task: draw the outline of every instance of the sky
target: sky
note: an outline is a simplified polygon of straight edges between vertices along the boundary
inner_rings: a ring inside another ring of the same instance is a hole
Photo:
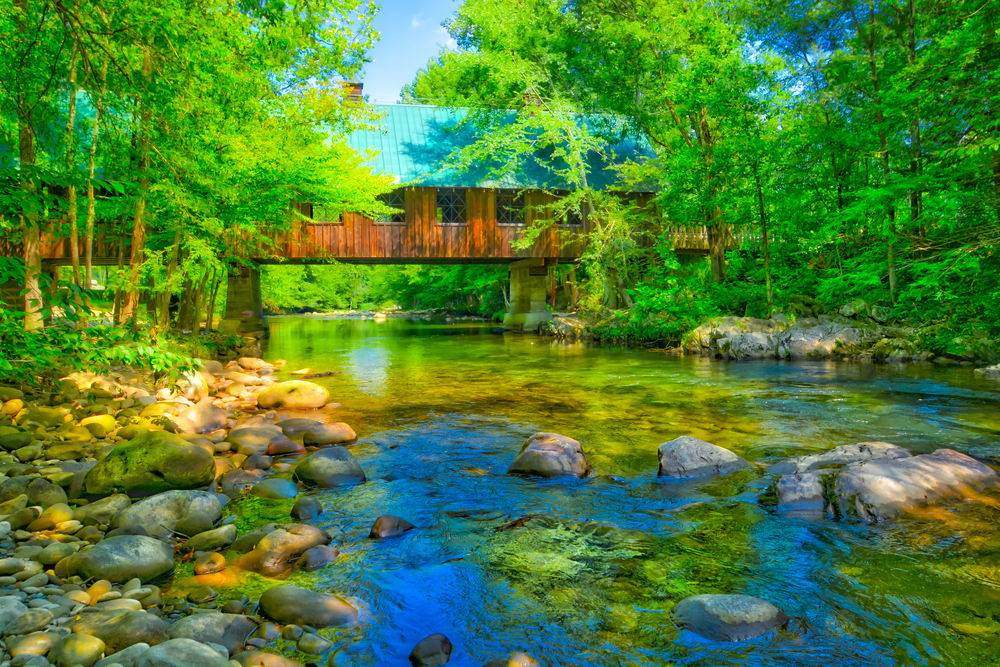
[[[394,102],[398,100],[402,86],[412,82],[418,69],[424,67],[430,59],[438,54],[442,47],[455,48],[455,44],[440,23],[454,14],[460,3],[456,0],[381,0],[381,9],[374,20],[374,27],[381,33],[381,40],[368,52],[373,61],[365,66],[362,78],[365,93],[371,102]]]

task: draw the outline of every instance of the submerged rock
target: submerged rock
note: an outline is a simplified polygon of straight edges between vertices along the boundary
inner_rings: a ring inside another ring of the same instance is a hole
[[[453,646],[449,639],[443,634],[434,634],[420,641],[409,654],[409,660],[414,667],[435,667],[446,664],[450,659],[453,650]]]
[[[305,524],[287,524],[263,537],[250,552],[245,554],[235,561],[232,565],[238,568],[252,571],[269,576],[273,576],[284,572],[291,568],[293,562],[307,550],[317,546],[329,544],[331,538],[324,530]]]
[[[376,519],[370,531],[369,538],[374,539],[380,539],[401,534],[415,528],[415,526],[406,520],[392,515],[382,515]]]
[[[671,618],[677,626],[691,631],[707,639],[727,642],[748,640],[767,633],[787,623],[789,619],[782,611],[768,602],[757,598],[744,595],[698,595],[681,600],[671,611]]]
[[[682,480],[728,474],[749,467],[750,463],[731,451],[691,436],[683,436],[662,444],[658,448],[659,458],[659,471],[657,475]]]
[[[1000,475],[984,464],[964,454],[948,449],[940,449],[933,453],[904,458],[875,460],[847,466],[837,477],[834,489],[837,511],[844,516],[855,516],[867,521],[879,521],[918,506],[960,497],[970,492],[978,492],[988,487],[1000,486]]]
[[[508,469],[507,474],[537,475],[545,477],[568,476],[583,477],[590,471],[590,465],[579,442],[565,436],[553,433],[542,432],[532,435],[523,446],[518,456]]]
[[[887,442],[873,441],[840,446],[822,454],[811,455],[793,458],[771,466],[769,471],[778,474],[786,474],[798,472],[804,472],[821,468],[829,468],[840,467],[853,463],[878,459],[892,459],[907,458],[911,456],[907,450]]]
[[[259,602],[260,612],[280,624],[291,624],[321,628],[346,625],[355,621],[358,615],[357,610],[341,598],[298,588],[290,585],[282,585],[271,588],[262,595]]]
[[[366,481],[366,477],[361,467],[350,452],[346,448],[332,447],[315,452],[302,460],[295,469],[294,474],[296,478],[305,483],[331,488],[362,483]]]

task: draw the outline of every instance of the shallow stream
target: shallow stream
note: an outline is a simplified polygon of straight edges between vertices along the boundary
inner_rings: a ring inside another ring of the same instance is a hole
[[[763,467],[704,482],[681,484],[657,481],[657,445],[680,435],[691,434],[763,464],[865,440],[885,440],[919,453],[949,446],[990,461],[1000,459],[1000,384],[974,376],[971,369],[800,362],[724,363],[646,351],[561,343],[534,336],[496,333],[490,325],[288,317],[272,319],[264,359],[289,361],[286,370],[343,371],[318,380],[341,405],[325,418],[350,423],[360,436],[351,449],[370,478],[366,485],[320,493],[326,511],[317,524],[336,533],[341,556],[333,566],[306,576],[312,588],[346,597],[363,611],[356,626],[323,632],[336,642],[331,665],[407,665],[408,651],[425,636],[441,631],[456,645],[450,666],[480,666],[488,659],[524,650],[545,665],[990,665],[1000,658],[1000,494],[989,494],[873,526],[779,514],[756,501],[769,482]],[[793,618],[786,631],[738,645],[707,642],[672,626],[668,609],[688,594],[741,592],[770,600]],[[536,431],[555,431],[581,441],[595,472],[582,481],[523,479],[503,475],[527,437]],[[403,516],[420,529],[378,543],[366,538],[373,520],[382,513]]]

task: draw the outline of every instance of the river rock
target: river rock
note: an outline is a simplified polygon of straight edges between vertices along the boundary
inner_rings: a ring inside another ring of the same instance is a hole
[[[320,502],[314,498],[310,497],[302,497],[295,503],[290,512],[290,516],[297,521],[301,522],[310,521],[318,517],[323,512],[323,508]]]
[[[857,345],[872,345],[883,337],[879,329],[865,329],[833,323],[804,328],[792,328],[778,335],[778,357],[785,359],[825,359],[830,357],[840,348]]]
[[[54,620],[54,616],[51,611],[44,609],[28,609],[6,625],[3,630],[3,636],[6,637],[30,634],[31,633],[42,630]]]
[[[74,509],[73,518],[82,522],[88,518],[99,524],[109,524],[121,512],[131,506],[131,500],[126,494],[115,494]]]
[[[27,611],[28,608],[16,597],[12,596],[2,596],[0,599],[0,624],[5,626],[19,616]],[[16,571],[21,571],[23,568],[23,561],[22,561]]]
[[[939,449],[933,453],[911,457],[891,459],[880,459],[849,465],[839,473],[834,487],[837,509],[841,515],[859,518],[866,521],[879,521],[916,507],[951,498],[959,498],[971,491],[977,492],[989,487],[1000,486],[1000,475],[984,464],[966,455],[950,449]]]
[[[749,332],[736,334],[715,341],[719,352],[725,359],[736,360],[774,359],[777,355],[779,338],[777,333]]]
[[[812,512],[823,511],[826,506],[826,482],[837,472],[833,469],[819,469],[785,475],[778,480],[775,487],[779,511],[808,511]]]
[[[194,571],[196,575],[210,574],[222,571],[226,566],[226,560],[224,556],[218,553],[212,552],[202,553],[196,560],[194,566]]]
[[[60,564],[66,576],[79,575],[85,578],[105,579],[117,583],[124,583],[133,578],[137,578],[144,582],[149,582],[173,570],[173,550],[166,544],[154,538],[135,535],[119,535],[106,538],[92,547],[64,559]]]
[[[175,622],[166,633],[170,639],[185,638],[205,643],[211,642],[222,645],[228,650],[230,655],[243,651],[245,641],[257,628],[257,624],[244,615],[220,613],[206,613],[191,615]]]
[[[260,540],[251,552],[245,554],[234,562],[233,566],[268,576],[274,576],[290,569],[291,565],[302,553],[311,548],[329,543],[332,538],[324,531],[306,524],[287,524],[273,531]]]
[[[449,660],[454,646],[444,634],[434,634],[420,641],[409,654],[409,661],[416,667],[434,667],[446,664]]]
[[[113,654],[97,662],[94,667],[111,667],[114,665],[121,665],[121,667],[134,667],[142,654],[148,650],[149,646],[144,643],[137,643]]]
[[[306,445],[317,446],[323,446],[340,444],[356,440],[357,436],[354,430],[346,423],[332,423],[328,424],[321,424],[313,427],[306,431],[303,436],[303,443]]]
[[[118,610],[103,610],[91,607],[83,610],[71,627],[73,632],[96,636],[105,642],[107,653],[112,654],[135,644],[142,643],[152,646],[158,644],[166,639],[167,624],[156,615],[142,611]]]
[[[296,562],[294,566],[303,571],[310,572],[318,570],[324,567],[335,560],[339,555],[340,551],[333,547],[325,545],[321,545],[306,550]]]
[[[228,546],[236,540],[238,531],[234,524],[228,524],[215,529],[201,532],[187,540],[184,544],[184,548],[193,551],[213,551]]]
[[[262,481],[253,486],[250,493],[254,496],[269,499],[290,499],[295,498],[298,494],[298,489],[295,483],[288,479],[270,478]]]
[[[4,480],[0,484],[0,503],[12,500],[22,495],[27,495],[28,504],[44,507],[67,502],[66,492],[60,487],[42,478],[29,478],[22,475]]]
[[[36,632],[28,635],[13,637],[7,640],[6,645],[7,652],[16,658],[23,655],[32,656],[41,656],[45,654],[61,639],[61,635],[54,632]]]
[[[215,405],[210,399],[206,398],[193,407],[181,413],[181,417],[186,419],[193,425],[195,433],[209,433],[225,427],[227,424],[227,412]]]
[[[0,447],[9,451],[13,451],[29,445],[33,439],[31,433],[27,432],[11,432],[0,435]]]
[[[200,447],[190,444],[182,438],[164,431],[150,431],[115,449],[87,473],[84,484],[87,494],[105,495],[118,490],[125,492],[152,493],[169,490],[198,488],[210,484],[215,478],[215,464],[213,456]]]
[[[508,469],[507,474],[536,475],[545,477],[568,476],[583,477],[590,471],[590,465],[579,442],[568,437],[553,433],[542,432],[532,435],[522,447],[518,456]]]
[[[302,434],[311,429],[322,424],[321,422],[314,420],[302,418],[289,418],[275,423],[275,425],[282,429],[283,433],[287,436],[292,436]]]
[[[300,380],[292,380],[275,384],[265,389],[257,395],[257,404],[259,408],[266,409],[278,408],[295,409],[313,409],[325,406],[329,401],[329,392],[326,388],[311,382]]]
[[[414,529],[414,525],[402,518],[390,515],[382,515],[376,519],[370,531],[369,538],[374,539],[380,539],[398,535],[408,531]]]
[[[347,449],[339,447],[333,447],[320,450],[304,458],[295,469],[294,473],[296,478],[304,483],[316,485],[327,488],[364,483],[366,479],[364,472],[351,453]]]
[[[658,449],[660,462],[658,475],[680,480],[728,474],[749,467],[750,463],[733,452],[691,436],[682,436],[662,444]]]
[[[873,441],[840,446],[822,454],[811,455],[793,458],[771,466],[768,471],[777,474],[786,474],[798,472],[804,472],[821,468],[833,468],[842,467],[849,464],[878,459],[894,459],[910,457],[910,453],[906,450],[890,443]]]
[[[748,640],[767,633],[787,623],[789,618],[775,606],[763,600],[745,595],[699,595],[683,599],[671,610],[671,618],[677,626],[691,631],[709,640],[730,642]]]
[[[85,667],[91,667],[100,659],[105,650],[105,643],[98,638],[87,634],[73,633],[64,638],[54,646],[48,656],[49,661],[58,667],[74,667],[78,665]]]
[[[232,659],[239,663],[240,667],[302,667],[300,663],[279,655],[257,651],[248,651],[235,655]]]
[[[229,660],[207,645],[187,638],[179,638],[169,640],[152,647],[141,655],[136,662],[136,667],[230,667]]]
[[[262,613],[279,624],[291,624],[321,628],[346,625],[355,621],[358,616],[357,610],[347,602],[337,597],[302,589],[289,585],[282,585],[271,588],[260,597],[259,606]]]
[[[231,443],[233,449],[237,452],[247,456],[265,453],[270,443],[285,438],[280,429],[270,426],[265,427],[243,427],[235,429],[227,436],[226,440]]]
[[[179,521],[193,512],[204,512],[213,523],[222,517],[222,508],[217,497],[213,494],[202,491],[189,491],[175,490],[158,494],[135,503],[118,514],[111,524],[111,528],[119,528],[136,525],[144,527],[148,534],[160,537],[166,537],[170,535]]]

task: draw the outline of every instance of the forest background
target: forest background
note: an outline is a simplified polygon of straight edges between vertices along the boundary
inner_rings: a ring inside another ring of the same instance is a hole
[[[403,102],[469,107],[484,139],[453,157],[457,165],[485,164],[506,173],[541,153],[574,191],[563,203],[595,221],[595,232],[579,265],[560,268],[560,307],[584,311],[598,337],[674,342],[707,317],[722,314],[803,316],[830,313],[859,298],[873,319],[919,328],[930,349],[945,352],[972,339],[988,357],[1000,332],[1000,72],[1000,5],[985,0],[839,0],[821,3],[792,0],[465,0],[446,27],[459,46],[431,61],[403,91]],[[303,222],[289,202],[312,201],[330,210],[385,214],[389,179],[371,174],[347,144],[348,133],[377,121],[373,108],[349,98],[342,82],[359,74],[376,34],[370,23],[379,8],[371,1],[265,2],[166,0],[154,6],[129,0],[95,3],[20,0],[0,10],[0,45],[9,56],[0,76],[0,234],[25,246],[23,261],[2,260],[0,282],[21,282],[25,307],[0,312],[1,372],[13,374],[38,366],[37,348],[64,359],[75,349],[98,358],[113,339],[143,350],[171,330],[210,329],[224,296],[225,276],[242,266],[244,252]],[[451,308],[490,315],[504,308],[506,272],[493,267],[330,267],[268,267],[265,296],[276,310],[358,307]],[[587,156],[605,151],[625,134],[646,137],[656,158],[619,173],[623,189],[636,182],[654,185],[656,218],[709,228],[710,257],[682,265],[669,244],[628,201],[588,186]],[[90,240],[96,225],[133,250],[106,276],[103,302],[94,301],[87,251],[50,286],[40,271],[38,240],[43,231]],[[72,320],[94,319],[88,304],[105,306],[128,334],[43,326],[55,308]]]

